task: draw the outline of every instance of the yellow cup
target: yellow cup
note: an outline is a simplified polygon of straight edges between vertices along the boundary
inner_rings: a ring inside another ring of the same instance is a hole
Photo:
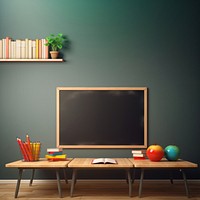
[[[31,147],[32,153],[33,161],[38,161],[40,157],[41,145],[41,143],[39,142],[33,142],[35,143],[31,143]]]

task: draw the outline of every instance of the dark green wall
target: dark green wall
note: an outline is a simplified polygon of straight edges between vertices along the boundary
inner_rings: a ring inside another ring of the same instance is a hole
[[[4,167],[5,163],[20,159],[20,154],[16,140],[16,136],[24,138],[27,132],[33,140],[42,142],[42,157],[46,152],[46,148],[55,146],[55,112],[56,108],[55,93],[57,86],[143,86],[149,87],[149,125],[148,134],[149,144],[157,143],[164,147],[169,144],[177,144],[181,150],[181,158],[199,163],[200,141],[199,105],[200,93],[199,89],[200,83],[200,59],[199,55],[200,49],[200,1],[196,0],[71,0],[0,0],[0,39],[10,35],[13,39],[36,38],[43,38],[51,33],[63,32],[71,39],[71,49],[62,51],[66,63],[0,63],[0,131],[1,135],[0,144],[0,165],[0,179],[13,179],[17,177],[15,169],[8,169]],[[69,157],[131,157],[131,150],[65,150]],[[189,170],[188,177],[193,178],[200,178],[200,170]],[[52,176],[46,172],[40,172],[40,178]]]

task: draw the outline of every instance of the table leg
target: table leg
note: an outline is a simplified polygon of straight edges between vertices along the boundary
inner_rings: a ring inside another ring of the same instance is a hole
[[[62,198],[62,194],[60,181],[59,170],[58,168],[56,171],[57,183],[58,187],[59,197]]]
[[[77,173],[76,169],[73,169],[72,180],[71,187],[70,196],[73,197],[73,193],[74,187],[76,180],[76,173]]]
[[[185,172],[181,169],[180,170],[182,173],[183,178],[185,186],[186,194],[186,195],[189,199],[190,196],[190,194],[189,190],[186,176]]]
[[[66,173],[66,169],[63,169],[64,176],[66,184],[68,184],[67,176]]]
[[[169,176],[170,174],[170,181],[172,185],[173,183],[173,174],[171,170]]]
[[[15,198],[17,198],[19,190],[21,180],[23,171],[24,170],[20,168],[19,170],[19,174],[17,183],[15,193]]]
[[[129,197],[132,197],[132,183],[131,176],[130,169],[127,170],[127,175],[129,188]]]
[[[32,173],[30,181],[29,186],[31,186],[34,178],[35,170],[36,169],[32,169]]]
[[[134,168],[132,173],[132,169],[130,172],[131,176],[131,183],[133,184],[134,183],[135,175],[135,170]],[[128,174],[126,170],[126,179],[127,185],[129,183],[128,180]]]
[[[139,198],[141,198],[142,190],[142,186],[144,174],[144,169],[141,169],[140,181],[139,186]]]
[[[132,178],[132,183],[134,183],[135,177],[135,171],[137,170],[133,169]]]

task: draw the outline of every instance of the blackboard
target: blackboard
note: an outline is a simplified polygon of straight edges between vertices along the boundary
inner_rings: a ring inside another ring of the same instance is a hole
[[[56,124],[57,128],[56,133],[57,135],[56,140],[57,146],[64,148],[142,148],[147,147],[147,88],[126,88],[111,88],[107,87],[101,88],[79,88],[57,87],[57,122]]]

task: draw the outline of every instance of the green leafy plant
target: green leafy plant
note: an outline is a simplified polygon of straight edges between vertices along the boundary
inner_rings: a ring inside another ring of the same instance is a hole
[[[53,51],[57,51],[58,49],[62,49],[64,42],[68,41],[67,40],[67,38],[63,36],[63,34],[61,33],[56,34],[58,35],[50,34],[47,38],[46,36],[47,43],[44,45],[49,46],[50,46],[52,50]]]

